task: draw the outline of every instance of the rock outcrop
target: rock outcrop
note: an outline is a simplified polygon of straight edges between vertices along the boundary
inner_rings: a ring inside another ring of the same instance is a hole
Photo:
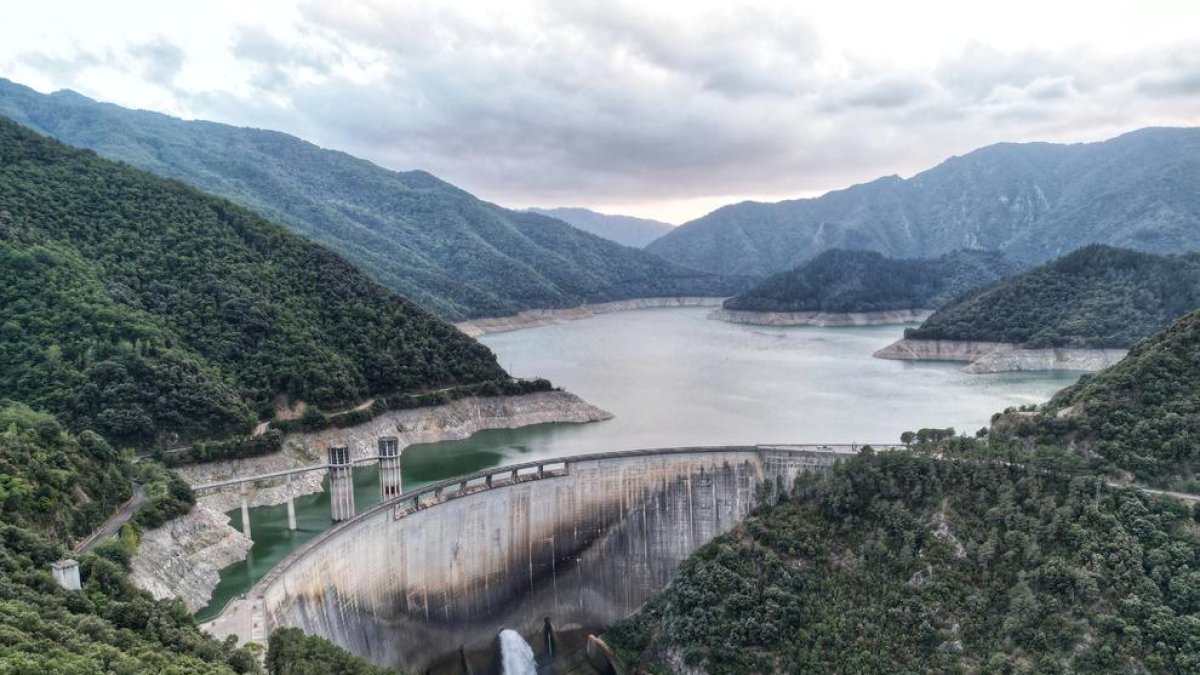
[[[475,319],[454,324],[459,330],[472,337],[476,337],[489,333],[510,331],[594,317],[596,315],[638,309],[674,307],[720,307],[725,298],[711,297],[662,297],[625,300],[605,303],[587,304],[572,308],[556,309],[527,310],[511,316],[491,318]]]
[[[189,514],[174,519],[160,527],[144,533],[131,564],[130,581],[157,598],[180,597],[190,611],[195,611],[207,605],[218,582],[221,569],[246,557],[252,545],[251,540],[230,525],[228,517],[198,504]]]
[[[1068,348],[1028,349],[1012,343],[970,341],[902,339],[875,352],[875,358],[902,360],[968,362],[961,371],[974,374],[1006,372],[1068,370],[1073,371],[1097,371],[1114,364],[1128,354],[1126,349],[1084,349]]]
[[[809,312],[763,312],[719,309],[709,313],[709,318],[739,324],[767,326],[797,326],[838,327],[884,325],[894,325],[922,322],[932,314],[934,310],[918,309],[881,311],[877,312],[834,313],[813,311]]]

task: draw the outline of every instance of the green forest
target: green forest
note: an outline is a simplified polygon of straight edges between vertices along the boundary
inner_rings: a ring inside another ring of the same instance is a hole
[[[257,419],[269,417],[278,394],[322,406],[342,406],[379,394],[410,393],[508,379],[489,350],[362,274],[343,259],[231,203],[66,146],[0,118],[0,389],[3,395],[57,415],[73,430],[94,430],[114,444],[139,446],[247,431]]]
[[[907,452],[866,454],[842,463],[828,477],[802,476],[791,499],[759,508],[743,525],[707,545],[685,562],[670,586],[633,616],[610,629],[605,637],[631,663],[650,672],[678,672],[696,669],[715,675],[780,672],[924,673],[1130,673],[1200,673],[1200,539],[1193,510],[1172,500],[1148,497],[1131,488],[1108,488],[1097,478],[1066,478],[1004,464],[945,461]]]
[[[820,254],[792,270],[772,276],[744,293],[725,301],[724,307],[730,310],[768,312],[830,312],[839,313],[938,308],[966,292],[1016,272],[1016,267],[1000,253],[977,251],[956,251],[933,259],[893,259],[876,252],[834,249]]]
[[[970,293],[939,310],[918,328],[905,331],[908,338],[1008,342],[1035,348],[1059,347],[1128,348],[1140,339],[1165,328],[1172,321],[1200,307],[1200,253],[1164,256],[1093,244],[1037,268]]]

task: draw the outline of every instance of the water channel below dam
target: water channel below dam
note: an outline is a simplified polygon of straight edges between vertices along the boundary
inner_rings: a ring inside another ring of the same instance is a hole
[[[902,430],[950,426],[969,432],[987,424],[992,414],[1010,406],[1039,403],[1077,379],[1078,373],[1016,373],[973,375],[958,372],[962,364],[892,361],[872,358],[871,353],[901,337],[901,326],[830,328],[779,328],[738,325],[707,319],[708,308],[632,310],[561,324],[487,335],[480,339],[496,353],[502,366],[515,376],[542,376],[615,415],[610,421],[584,425],[540,425],[514,430],[484,431],[466,440],[411,446],[402,452],[403,490],[505,464],[595,452],[660,447],[802,443],[895,443]],[[244,592],[291,551],[331,526],[329,494],[325,492],[295,499],[298,530],[288,531],[285,505],[251,509],[254,547],[247,559],[224,570],[210,606],[196,614],[202,620],[215,614],[228,600]],[[355,498],[358,511],[379,502],[378,469],[370,464],[355,470]],[[234,527],[242,525],[237,511],[230,513]]]

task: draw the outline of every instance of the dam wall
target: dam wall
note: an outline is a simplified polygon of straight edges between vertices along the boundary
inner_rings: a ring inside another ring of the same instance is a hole
[[[420,673],[459,650],[486,650],[502,627],[533,635],[547,617],[560,629],[594,633],[633,612],[666,584],[687,555],[742,521],[761,497],[772,499],[803,471],[825,471],[852,448],[759,446],[755,447],[686,448],[587,455],[482,472],[413,492],[364,512],[315,539],[279,564],[242,600],[205,628],[214,633],[234,632],[242,638],[262,640],[276,628],[290,626],[318,635],[378,664]]]

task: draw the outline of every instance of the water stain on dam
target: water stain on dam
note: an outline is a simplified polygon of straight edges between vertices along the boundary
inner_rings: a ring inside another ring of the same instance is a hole
[[[687,555],[744,519],[763,493],[791,484],[801,471],[828,469],[840,456],[835,452],[765,447],[639,451],[585,456],[512,471],[507,469],[475,475],[377,506],[319,537],[275,568],[255,588],[248,599],[259,635],[288,625],[325,638],[376,663],[415,672],[457,661],[460,653],[487,653],[501,629],[513,628],[534,643],[547,616],[560,628],[568,649],[632,612],[666,584]]]

